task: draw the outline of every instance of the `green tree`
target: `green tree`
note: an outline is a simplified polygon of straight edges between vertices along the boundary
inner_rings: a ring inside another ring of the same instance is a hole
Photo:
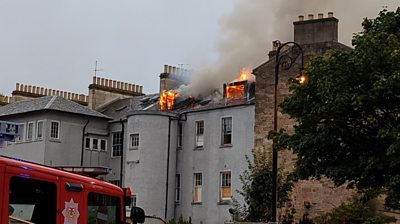
[[[329,212],[321,215],[315,218],[312,223],[319,224],[342,224],[346,223],[353,224],[377,224],[392,223],[396,221],[396,219],[392,217],[388,217],[381,214],[377,214],[375,210],[370,205],[359,200],[355,200],[354,202],[347,204],[343,204]]]
[[[359,189],[371,195],[383,192],[387,194],[386,204],[392,208],[400,208],[400,53],[400,7],[395,11],[381,11],[376,19],[365,19],[362,24],[364,29],[353,37],[354,50],[349,52],[330,52],[324,56],[315,58],[310,62],[305,71],[308,77],[306,84],[293,83],[290,88],[293,94],[284,101],[281,106],[284,113],[297,120],[294,134],[288,134],[282,131],[270,134],[280,148],[290,148],[298,155],[296,173],[299,178],[320,177],[324,175],[328,176],[337,184],[342,184],[348,181],[353,181]]]
[[[241,174],[240,179],[243,185],[242,190],[237,192],[242,195],[247,205],[240,205],[234,202],[234,208],[233,212],[235,217],[235,222],[238,219],[245,221],[257,222],[262,221],[269,221],[271,217],[272,191],[271,193],[272,185],[272,169],[266,152],[253,152],[254,157],[253,162],[247,157],[246,157],[248,164],[248,169]],[[278,181],[278,207],[282,207],[288,199],[287,194],[291,189],[292,185],[288,178],[283,178],[279,174]],[[290,215],[285,218],[288,219]]]

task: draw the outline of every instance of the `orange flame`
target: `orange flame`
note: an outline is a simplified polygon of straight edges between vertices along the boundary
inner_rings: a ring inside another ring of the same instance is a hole
[[[160,96],[160,109],[163,110],[169,110],[173,108],[175,101],[175,100],[179,95],[179,93],[178,92],[170,91],[163,90],[162,94]]]
[[[251,72],[252,73],[251,69],[247,68],[248,67],[243,67],[238,77],[234,80],[230,84],[226,85],[226,90],[225,88],[227,100],[228,99],[239,99],[245,97],[245,83],[242,81],[251,80],[253,79]]]
[[[239,84],[231,84],[226,86],[226,97],[229,99],[239,99],[244,97],[245,96],[244,91],[245,93],[245,83],[241,83]]]
[[[251,80],[252,78],[252,74],[250,73],[252,73],[251,69],[250,69],[246,67],[244,67],[243,69],[242,67],[241,73],[240,71],[239,77],[234,80],[235,82],[238,81]]]

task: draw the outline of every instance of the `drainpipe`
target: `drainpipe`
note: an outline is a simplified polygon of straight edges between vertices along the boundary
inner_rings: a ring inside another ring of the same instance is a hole
[[[80,166],[83,166],[83,159],[84,153],[85,143],[85,139],[86,133],[85,135],[86,128],[90,120],[91,119],[88,119],[83,128],[82,135],[82,142],[81,155],[81,159]]]
[[[121,150],[121,158],[120,165],[121,163],[120,168],[120,187],[122,187],[123,175],[123,157],[124,153],[123,152],[124,148],[123,150],[124,142],[124,124],[121,118],[120,121],[120,122],[122,126],[122,135],[121,139],[122,143]]]
[[[170,146],[171,128],[171,117],[167,117],[169,118],[168,134],[168,138],[167,155],[167,161],[166,178],[166,187],[165,204],[165,219],[164,217],[165,221],[167,218],[168,195],[169,179],[169,169],[170,151]]]

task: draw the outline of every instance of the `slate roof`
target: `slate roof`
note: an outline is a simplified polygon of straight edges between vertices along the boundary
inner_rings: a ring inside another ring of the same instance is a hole
[[[62,97],[56,96],[46,96],[42,97],[29,100],[20,101],[13,103],[0,107],[0,116],[12,115],[44,110],[57,111],[63,112],[83,115],[102,118],[111,119],[111,118],[98,112],[87,107],[66,99]]]
[[[112,117],[114,121],[126,118],[130,113],[130,111],[151,110],[158,110],[158,103],[159,97],[158,92],[157,94],[153,94],[138,96],[122,99],[116,99],[104,105],[96,110],[107,116]]]
[[[176,114],[188,112],[193,112],[197,111],[218,109],[237,106],[241,106],[250,105],[254,104],[254,97],[251,99],[247,99],[231,100],[227,102],[219,92],[215,92],[204,99],[194,99],[187,103],[183,102],[179,103],[178,107],[172,110],[164,111],[159,110],[159,95],[158,93],[127,98],[121,99],[118,98],[99,107],[97,111],[107,116],[112,118],[112,122],[118,121],[121,119],[125,119],[129,116],[135,114],[142,113],[149,113],[166,114],[164,113]]]

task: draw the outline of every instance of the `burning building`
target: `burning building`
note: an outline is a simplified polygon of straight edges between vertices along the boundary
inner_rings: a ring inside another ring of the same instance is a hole
[[[228,105],[245,103],[253,99],[254,101],[255,83],[254,77],[251,73],[251,70],[247,68],[243,68],[237,78],[230,82],[221,84],[222,90],[215,89],[212,94],[206,96],[198,95],[194,97],[185,93],[185,88],[189,88],[190,84],[187,77],[184,77],[185,71],[180,71],[180,69],[172,66],[164,65],[164,72],[160,74],[160,88],[159,109],[164,111],[167,110],[179,110],[191,108],[196,108],[207,105],[211,102],[215,104],[223,104]]]
[[[82,160],[82,164],[92,164],[98,162],[112,168],[112,173],[104,178],[109,182],[134,188],[133,204],[145,209],[146,214],[168,220],[182,216],[192,218],[193,223],[232,223],[232,217],[228,210],[232,207],[233,198],[243,205],[243,198],[236,192],[243,187],[239,177],[247,167],[246,156],[251,156],[253,149],[260,150],[269,147],[265,136],[272,128],[273,90],[274,50],[271,50],[269,60],[252,71],[258,79],[255,83],[249,69],[244,69],[235,80],[227,80],[209,94],[190,95],[186,88],[190,83],[185,70],[173,66],[165,65],[160,77],[160,93],[144,95],[141,86],[96,78],[90,88],[92,94],[101,94],[91,100],[85,97],[85,103],[93,106],[97,113],[75,105],[63,107],[67,111],[60,111],[58,104],[53,116],[48,115],[47,103],[42,103],[44,111],[25,111],[26,106],[19,107],[24,113],[13,114],[17,120],[23,122],[32,132],[27,132],[33,137],[34,125],[41,125],[43,132],[42,139],[28,140],[22,136],[18,143],[9,147],[18,147],[42,143],[65,154],[63,158],[54,159],[57,153],[47,153],[45,162],[50,163]],[[306,60],[331,48],[349,50],[349,48],[337,42],[337,19],[330,15],[326,18],[301,20],[294,23],[294,40],[303,46]],[[348,196],[346,191],[336,191],[341,197],[327,195],[333,191],[323,191],[322,184],[298,183],[295,191],[297,200],[293,201],[296,211],[296,222],[302,214],[316,212],[316,207],[325,209],[324,205],[315,200],[314,195],[323,198],[329,204],[332,197],[340,199]],[[280,101],[289,93],[287,79],[295,77],[295,70],[289,70],[280,76],[278,97]],[[281,114],[278,117],[279,128],[290,129],[295,122]],[[293,156],[284,151],[280,161],[287,168],[293,164]],[[0,118],[7,119],[11,110],[5,109],[19,105],[13,104],[9,107],[0,107]],[[46,137],[51,135],[62,136],[62,138],[48,141]],[[71,151],[69,142],[73,142],[76,150],[82,148],[82,152]],[[31,155],[38,155],[37,148],[31,148]],[[50,133],[55,127],[59,132]],[[8,150],[13,154],[19,150]]]
[[[249,100],[254,98],[255,96],[255,81],[252,74],[251,75],[251,70],[247,69],[248,68],[243,68],[238,78],[232,81],[233,82],[225,83],[223,86],[223,94],[225,101],[229,103],[230,102],[237,100]]]

